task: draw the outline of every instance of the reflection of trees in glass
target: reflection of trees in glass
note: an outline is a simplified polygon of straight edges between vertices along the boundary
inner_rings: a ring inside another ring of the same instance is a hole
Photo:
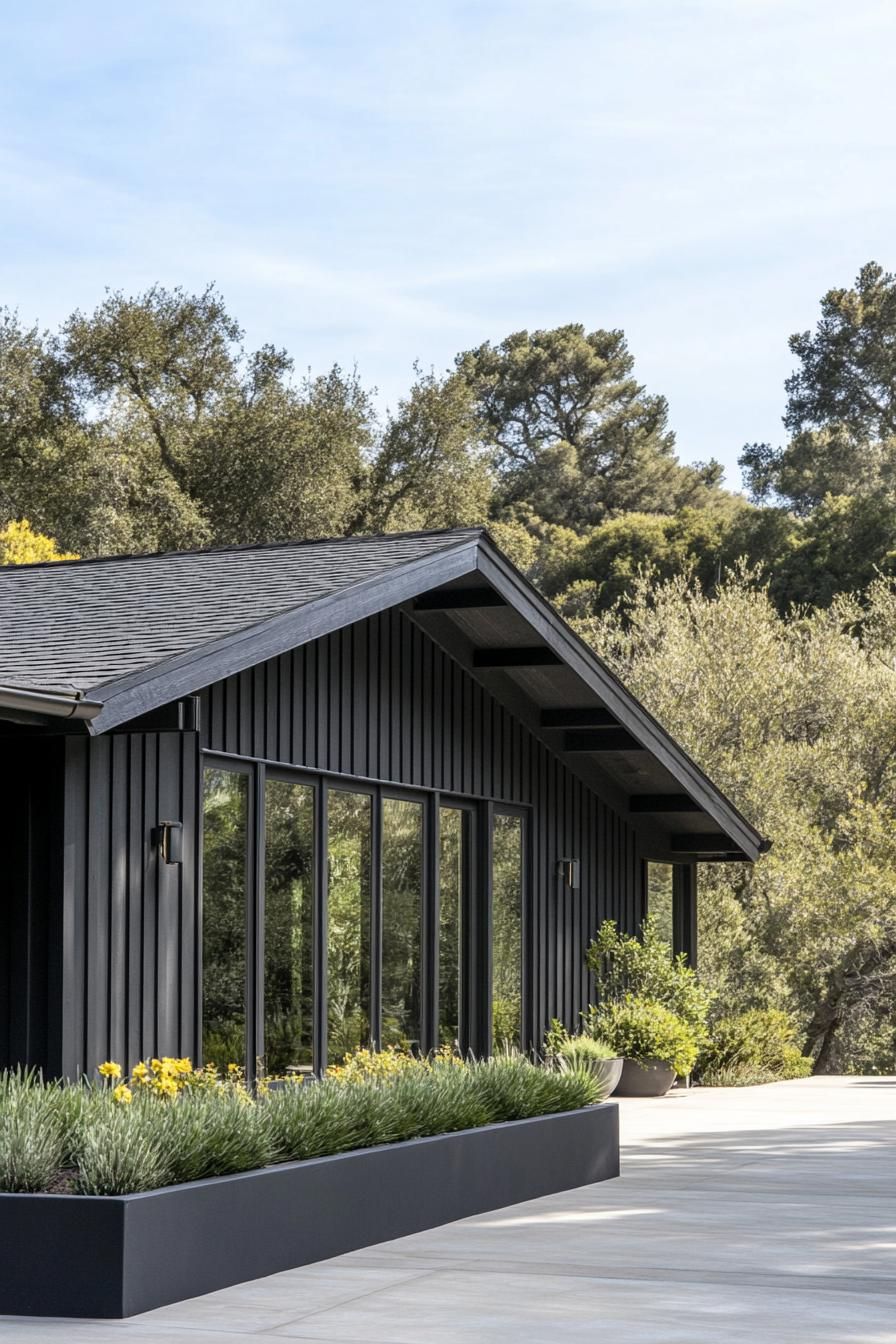
[[[418,1045],[420,1037],[420,972],[423,839],[423,809],[420,803],[386,797],[382,805],[382,1045]]]
[[[340,1060],[344,1054],[368,1044],[370,1036],[370,896],[372,799],[367,795],[332,789],[328,791],[328,956],[327,963],[328,1055],[330,1060]]]
[[[439,811],[439,1043],[453,1045],[460,1037],[459,1003],[460,999],[461,929],[464,877],[465,814],[461,809],[445,807]]]
[[[505,1044],[519,1045],[521,1037],[522,906],[522,817],[496,813],[494,818],[492,880],[493,1040],[496,1047]]]
[[[657,931],[664,941],[668,942],[671,948],[673,944],[673,864],[648,862],[647,867],[647,911],[656,921]]]
[[[265,902],[264,1033],[265,1065],[268,1072],[281,1073],[291,1066],[312,1064],[313,985],[312,980],[312,935],[314,823],[314,792],[311,786],[268,779],[265,786]]]
[[[246,906],[246,880],[248,777],[234,772],[211,768],[204,771],[203,868],[203,999],[202,1046],[204,1059],[221,1065],[232,1062],[245,1064]]]

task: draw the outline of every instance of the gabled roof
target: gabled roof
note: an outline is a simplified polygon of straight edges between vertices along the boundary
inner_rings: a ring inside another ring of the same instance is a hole
[[[575,753],[580,772],[608,783],[615,806],[630,804],[633,813],[674,813],[685,842],[671,848],[696,853],[755,858],[768,844],[514,567],[481,528],[254,546],[0,568],[0,716],[67,715],[85,720],[92,734],[114,728],[232,674],[392,606],[415,602],[414,618],[522,717],[558,754]]]

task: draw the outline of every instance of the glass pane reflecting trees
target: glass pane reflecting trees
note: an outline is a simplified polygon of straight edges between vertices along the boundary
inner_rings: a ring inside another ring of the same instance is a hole
[[[461,987],[463,913],[468,853],[469,814],[461,808],[443,807],[439,809],[439,996],[438,1037],[440,1045],[453,1045],[461,1039]]]
[[[207,768],[204,773],[203,806],[203,847],[202,934],[203,956],[202,993],[202,1048],[204,1060],[223,1066],[230,1062],[246,1064],[246,1013],[248,776],[227,770]]]
[[[523,824],[521,816],[497,813],[494,817],[492,871],[492,974],[493,1044],[497,1047],[507,1044],[519,1046],[521,1039],[522,971]]]
[[[265,786],[265,879],[264,1040],[265,1066],[268,1072],[281,1073],[291,1068],[308,1068],[312,1063],[313,1022],[312,931],[314,876],[314,789],[308,785],[268,779]]]
[[[370,1044],[370,939],[372,800],[370,795],[331,789],[328,793],[327,1012],[328,1058],[337,1062],[348,1052]]]
[[[655,918],[659,934],[672,947],[674,942],[673,925],[673,864],[647,862],[647,910],[649,915]]]
[[[417,802],[385,797],[382,801],[382,1003],[381,1033],[383,1045],[419,1046],[421,1033],[421,933],[423,866],[423,805]]]

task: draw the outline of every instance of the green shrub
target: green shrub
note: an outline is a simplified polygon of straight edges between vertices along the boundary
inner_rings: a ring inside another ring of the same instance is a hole
[[[671,945],[661,936],[655,919],[649,915],[643,922],[640,938],[619,932],[614,921],[604,921],[586,953],[586,962],[594,975],[598,1001],[603,1004],[633,996],[654,1001],[685,1020],[700,1046],[706,1038],[706,1025],[711,999],[709,992],[703,988],[683,953],[673,956]],[[590,1017],[585,1026],[593,1034]]]
[[[790,1015],[780,1010],[770,1009],[753,1009],[737,1015],[720,1019],[711,1027],[709,1043],[702,1050],[699,1061],[699,1071],[702,1081],[708,1085],[727,1086],[776,1081],[805,1077],[812,1073],[813,1060],[801,1053],[798,1043],[798,1027]]]
[[[690,1073],[697,1059],[699,1045],[697,1033],[690,1023],[655,1000],[635,995],[629,995],[620,1000],[606,1002],[591,1012],[590,1021],[593,1031],[614,1049],[617,1054],[638,1062],[656,1058],[674,1068],[677,1074],[684,1076]]]

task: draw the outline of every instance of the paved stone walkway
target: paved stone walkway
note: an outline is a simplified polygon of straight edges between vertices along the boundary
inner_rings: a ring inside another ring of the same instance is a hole
[[[648,1344],[896,1344],[896,1078],[813,1079],[752,1089],[697,1089],[658,1101],[622,1101],[623,1178],[475,1218],[321,1264],[256,1281],[120,1322],[88,1323],[0,1318],[0,1341],[106,1341],[123,1334],[126,1344],[230,1344],[262,1338],[319,1341],[323,1344],[540,1344],[605,1339]]]

